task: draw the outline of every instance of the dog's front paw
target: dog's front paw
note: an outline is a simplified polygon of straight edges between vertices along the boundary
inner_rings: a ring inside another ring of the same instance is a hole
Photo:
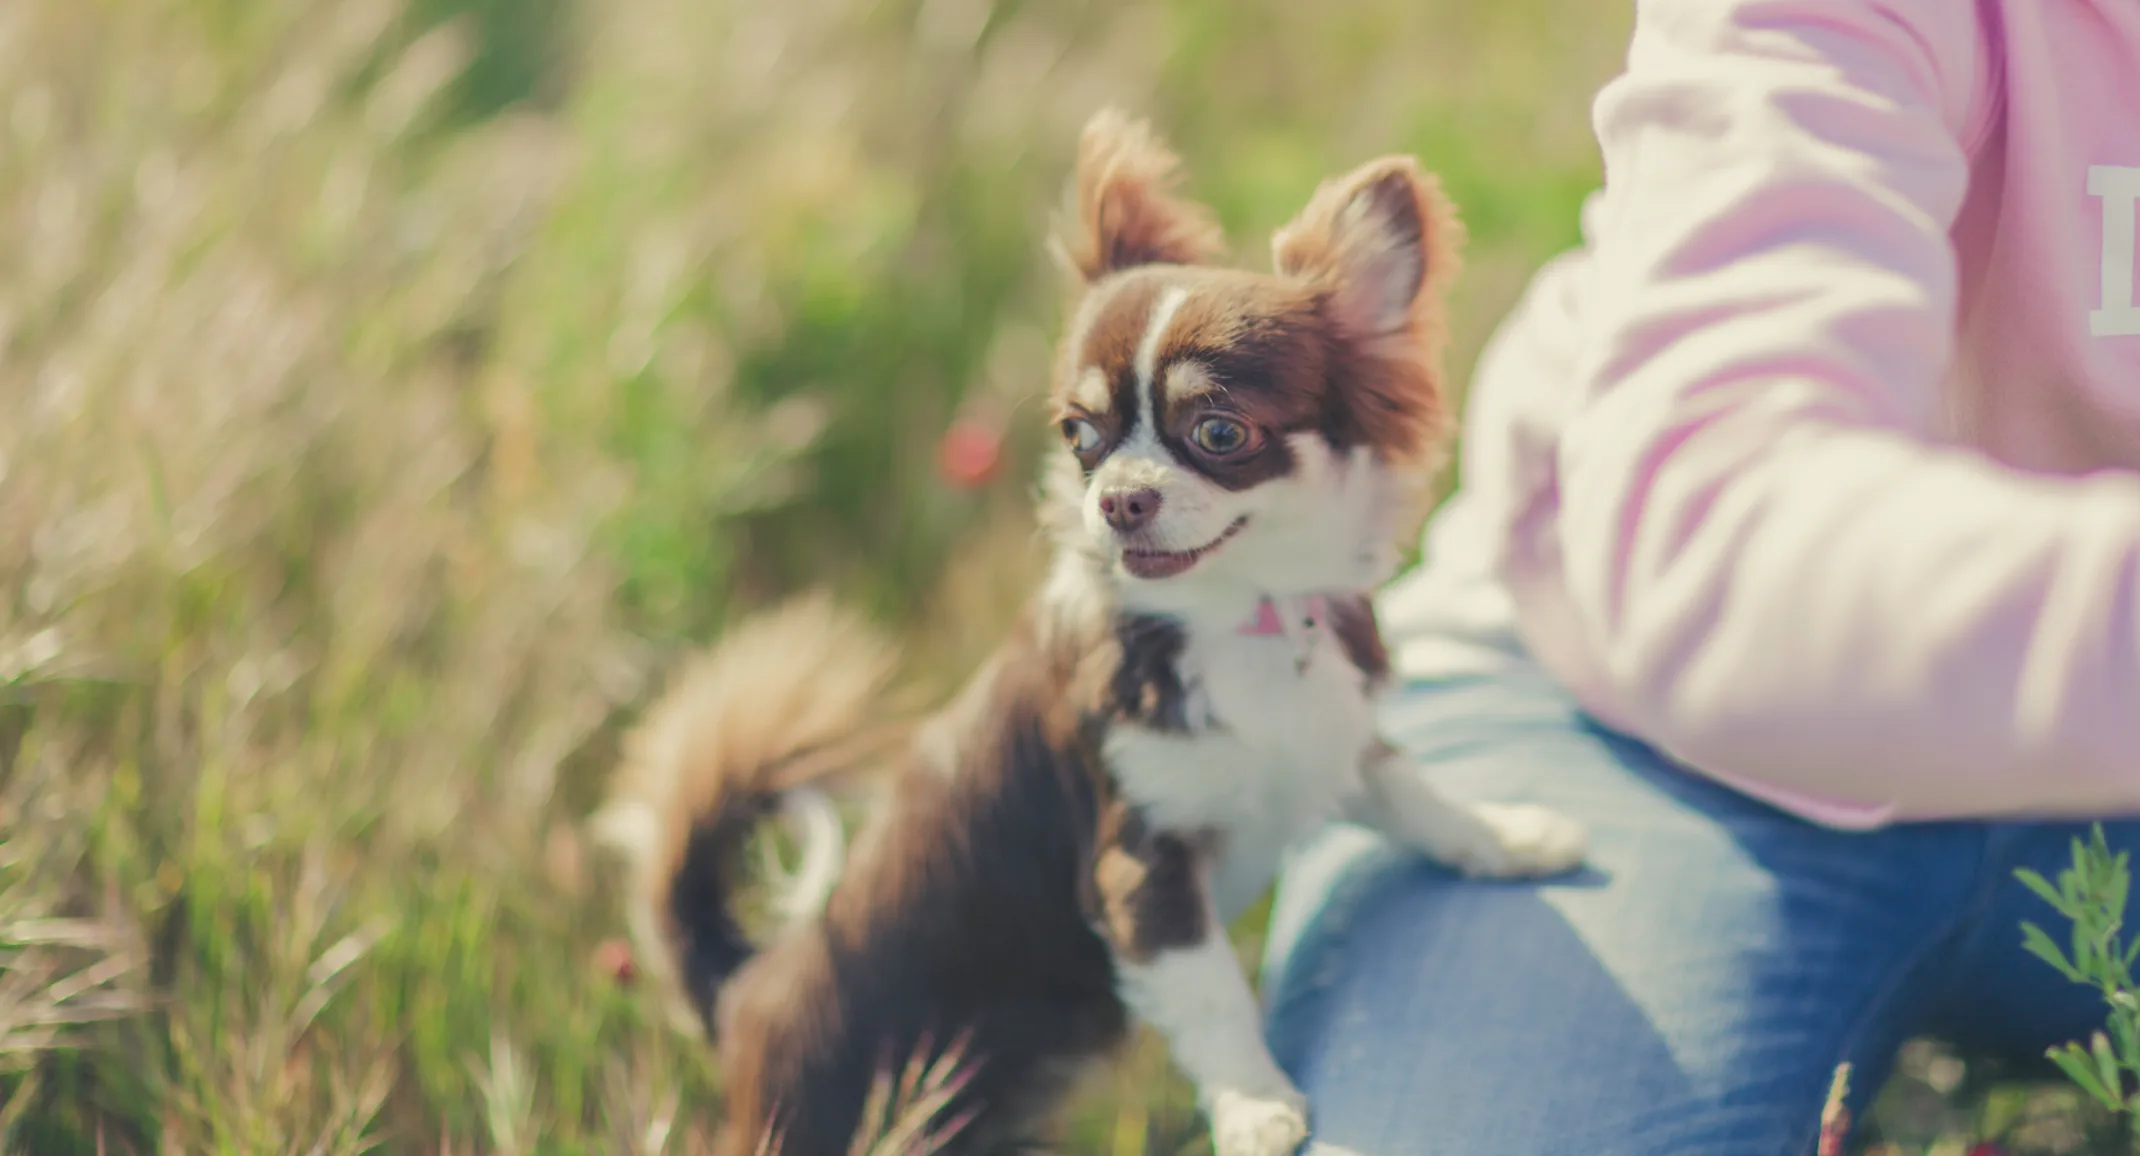
[[[1254,1096],[1233,1090],[1221,1090],[1213,1095],[1209,1110],[1216,1156],[1292,1156],[1308,1135],[1305,1098],[1296,1091],[1287,1089],[1279,1095]]]
[[[1473,875],[1501,878],[1527,878],[1554,875],[1573,870],[1583,863],[1587,848],[1586,830],[1580,823],[1556,811],[1536,805],[1478,803],[1473,811],[1491,834],[1491,845],[1471,857],[1464,867]]]

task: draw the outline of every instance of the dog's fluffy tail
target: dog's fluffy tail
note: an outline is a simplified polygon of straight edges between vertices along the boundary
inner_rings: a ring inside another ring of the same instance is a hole
[[[814,913],[826,899],[844,864],[844,838],[838,813],[819,786],[872,760],[903,732],[887,699],[897,653],[869,624],[821,596],[808,596],[741,622],[710,650],[688,663],[626,741],[625,756],[595,827],[601,840],[622,853],[631,876],[630,926],[637,952],[649,973],[688,998],[701,1026],[711,1030],[720,987],[755,951],[734,908],[745,845],[761,820],[779,812],[795,826],[803,855],[775,906],[792,919]]]

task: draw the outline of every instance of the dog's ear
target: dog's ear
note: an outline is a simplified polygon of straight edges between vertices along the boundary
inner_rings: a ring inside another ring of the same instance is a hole
[[[1354,441],[1373,446],[1387,460],[1431,468],[1439,466],[1448,441],[1449,419],[1440,361],[1445,340],[1444,290],[1457,271],[1462,229],[1436,179],[1407,157],[1377,160],[1320,187],[1300,214],[1273,237],[1274,262],[1279,275],[1304,283],[1322,297],[1328,317],[1352,364],[1334,395],[1334,422]]]
[[[1456,272],[1462,229],[1436,178],[1408,157],[1391,157],[1371,162],[1343,177],[1324,183],[1297,217],[1273,236],[1274,265],[1281,275],[1308,282],[1327,295],[1333,321],[1363,354],[1392,359],[1438,356],[1443,323],[1443,289]]]
[[[1056,241],[1057,254],[1086,285],[1125,268],[1154,263],[1193,264],[1211,260],[1223,250],[1223,236],[1211,210],[1174,196],[1171,191],[1178,178],[1179,161],[1145,122],[1132,120],[1118,110],[1106,109],[1092,117],[1081,135],[1072,194],[1071,219]]]

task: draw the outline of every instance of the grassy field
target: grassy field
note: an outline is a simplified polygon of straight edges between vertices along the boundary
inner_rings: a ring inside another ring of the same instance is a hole
[[[1040,250],[1078,125],[1105,102],[1155,114],[1249,257],[1322,176],[1383,151],[1414,151],[1446,177],[1473,235],[1455,330],[1459,370],[1537,261],[1574,240],[1576,203],[1597,180],[1587,97],[1619,62],[1630,6],[1604,0],[1170,0],[13,0],[0,6],[0,1142],[25,1153],[694,1152],[718,1106],[718,1073],[596,955],[620,929],[609,869],[582,836],[618,736],[671,660],[742,608],[824,581],[908,635],[928,668],[953,675],[985,648],[1034,568],[1026,501],[1056,286]],[[1077,1151],[1170,1154],[1202,1145],[1181,1088],[1147,1047],[1079,1120]],[[1951,1095],[1953,1060],[1926,1053],[1911,1068],[1931,1098],[1898,1101],[1911,1153],[1963,1129],[1994,1100]],[[981,455],[947,470],[939,441],[953,425]]]

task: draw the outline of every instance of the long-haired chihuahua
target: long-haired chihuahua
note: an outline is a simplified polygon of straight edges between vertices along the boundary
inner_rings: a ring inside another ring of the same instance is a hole
[[[886,1072],[937,1064],[917,1141],[944,1152],[994,1152],[1043,1146],[1076,1075],[1113,1053],[1137,1019],[1157,1030],[1199,1094],[1219,1156],[1284,1156],[1308,1135],[1308,1105],[1263,1042],[1258,1003],[1225,930],[1268,887],[1283,851],[1331,820],[1354,821],[1455,870],[1500,878],[1560,873],[1584,857],[1582,827],[1531,805],[1465,805],[1440,795],[1378,730],[1374,701],[1391,673],[1370,601],[1420,514],[1449,436],[1439,359],[1460,228],[1436,181],[1409,158],[1382,158],[1323,185],[1273,240],[1273,273],[1224,268],[1214,217],[1173,193],[1176,159],[1146,125],[1106,111],[1081,136],[1069,223],[1056,248],[1075,284],[1050,391],[1062,445],[1045,472],[1041,514],[1054,548],[1053,567],[1015,629],[948,707],[908,728],[888,705],[895,651],[829,602],[805,599],[742,624],[683,674],[637,729],[603,823],[636,871],[635,933],[717,1041],[726,1084],[723,1154],[843,1155],[882,1121]],[[808,844],[783,929],[753,943],[734,908],[744,846],[761,818],[796,819]],[[818,788],[834,775],[889,764],[884,798],[844,862],[838,815]]]

